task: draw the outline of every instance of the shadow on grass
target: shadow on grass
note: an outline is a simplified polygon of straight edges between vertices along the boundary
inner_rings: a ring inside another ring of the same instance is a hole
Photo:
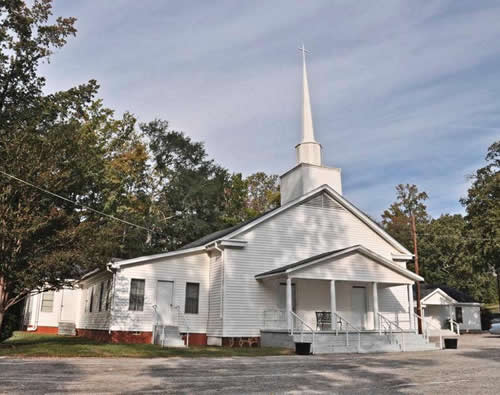
[[[185,357],[214,357],[253,356],[286,355],[291,354],[290,350],[279,348],[258,348],[238,349],[219,347],[163,348],[159,346],[150,344],[113,344],[101,342],[80,337],[63,337],[55,335],[40,335],[20,332],[16,332],[13,337],[7,340],[4,344],[10,347],[0,347],[0,356],[27,357],[117,357],[152,358]]]

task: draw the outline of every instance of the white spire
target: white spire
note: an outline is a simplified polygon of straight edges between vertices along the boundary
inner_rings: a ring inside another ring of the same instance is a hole
[[[309,52],[304,48],[304,44],[302,44],[302,47],[298,49],[302,52],[303,72],[303,90],[302,113],[302,142],[315,142],[311,108],[310,100],[310,96],[307,76],[306,61],[306,52]]]
[[[296,146],[297,158],[297,163],[306,163],[321,166],[321,145],[315,141],[312,117],[310,98],[307,74],[305,54],[307,52],[303,45],[298,49],[302,52],[303,72],[303,91],[302,114],[302,140],[300,144]]]

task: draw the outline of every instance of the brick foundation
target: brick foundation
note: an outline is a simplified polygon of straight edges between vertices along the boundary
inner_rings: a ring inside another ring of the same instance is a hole
[[[58,334],[58,327],[42,326],[38,326],[36,330],[34,331],[29,331],[30,333],[45,334]]]
[[[248,347],[260,347],[260,337],[223,337],[222,340],[222,346],[227,347],[237,348]]]
[[[102,342],[113,343],[143,344],[152,344],[152,332],[144,332],[122,331],[115,331],[101,330],[81,329],[77,329],[77,336],[85,337]]]
[[[192,346],[206,346],[207,344],[207,336],[206,334],[194,333],[190,333],[189,336],[189,345]],[[181,334],[183,340],[186,345],[186,334]]]

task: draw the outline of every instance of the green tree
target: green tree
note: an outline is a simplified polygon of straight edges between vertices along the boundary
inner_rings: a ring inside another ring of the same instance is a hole
[[[248,185],[248,195],[246,203],[246,206],[249,212],[251,218],[280,206],[280,200],[279,179],[277,175],[268,175],[263,172],[257,172],[247,177],[246,181]]]
[[[227,170],[216,164],[213,160],[209,159],[202,143],[193,141],[183,133],[169,130],[167,121],[155,120],[140,125],[141,130],[148,143],[152,170],[151,175],[152,215],[156,220],[153,226],[155,230],[152,242],[156,249],[167,250],[172,250],[214,231],[221,229],[228,225],[224,222],[225,196],[225,189],[229,182],[230,176]]]
[[[0,185],[0,321],[6,311],[32,291],[42,290],[47,283],[56,288],[65,285],[66,279],[75,278],[94,261],[89,252],[81,253],[99,225],[99,219],[76,205],[6,176],[10,174],[84,205],[88,203],[95,190],[96,180],[103,171],[97,158],[100,151],[97,137],[80,126],[86,122],[84,114],[97,87],[92,83],[40,99],[37,116],[33,116],[31,123],[10,134],[8,139],[3,140]]]
[[[47,282],[56,287],[61,286],[65,279],[74,277],[90,260],[78,253],[78,247],[91,238],[92,228],[81,222],[86,212],[77,209],[66,201],[57,199],[32,187],[9,178],[5,174],[13,174],[23,179],[83,203],[92,196],[99,165],[94,156],[100,150],[95,134],[80,126],[88,121],[90,104],[98,87],[94,81],[67,91],[45,96],[41,93],[46,79],[38,74],[38,66],[49,57],[53,50],[62,47],[68,37],[75,34],[74,18],[57,18],[54,23],[49,22],[51,15],[51,0],[36,0],[27,5],[23,0],[0,1],[0,169],[2,173],[0,177],[0,327],[7,311],[31,291],[43,288]]]
[[[428,215],[426,206],[424,203],[428,198],[427,192],[420,192],[415,184],[399,184],[396,188],[396,201],[386,210],[382,213],[382,225],[387,232],[409,250],[413,252],[413,243],[411,233],[411,216],[414,215],[417,228],[417,232],[421,231],[430,220],[430,216]]]
[[[468,191],[467,197],[460,200],[465,207],[467,213],[466,217],[468,234],[468,248],[480,257],[479,265],[482,270],[487,273],[494,273],[497,279],[498,299],[500,304],[500,141],[497,141],[489,147],[486,157],[486,166],[478,169],[472,177],[472,184]]]
[[[425,229],[425,233],[419,234],[419,255],[422,266],[421,274],[429,284],[450,286],[466,293],[478,301],[489,302],[494,294],[494,283],[489,275],[477,270],[478,257],[467,248],[466,221],[460,214],[453,215],[445,214],[436,219],[432,219]]]

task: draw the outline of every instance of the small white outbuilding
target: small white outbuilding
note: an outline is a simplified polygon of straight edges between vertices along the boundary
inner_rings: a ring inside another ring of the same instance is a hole
[[[449,329],[448,323],[450,318],[458,324],[462,332],[478,331],[482,330],[481,326],[480,303],[475,302],[470,296],[453,288],[445,286],[436,286],[424,285],[422,289],[421,306],[422,304],[423,314],[430,323],[443,329]]]

